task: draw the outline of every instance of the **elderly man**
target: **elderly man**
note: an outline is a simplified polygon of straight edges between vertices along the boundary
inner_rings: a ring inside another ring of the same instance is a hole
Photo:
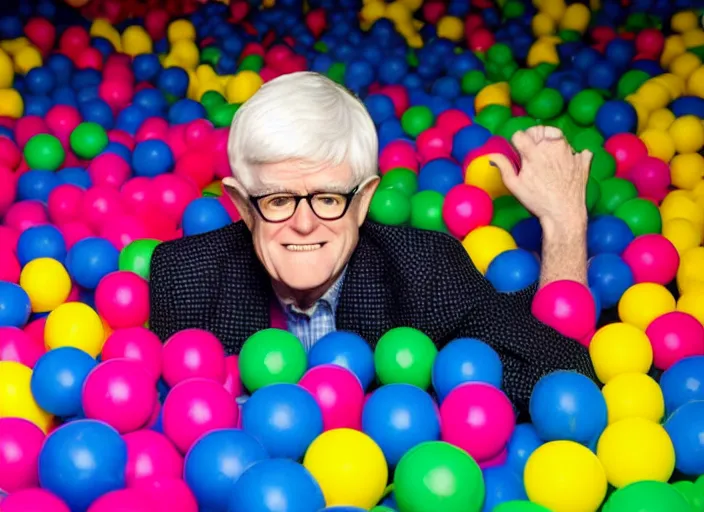
[[[183,328],[204,328],[219,337],[229,354],[236,354],[250,334],[271,327],[278,312],[285,321],[281,325],[300,338],[307,350],[325,334],[338,329],[357,333],[373,345],[390,328],[407,325],[423,331],[440,347],[461,336],[481,339],[496,349],[504,364],[504,389],[520,411],[525,411],[534,385],[541,376],[558,369],[575,370],[595,378],[586,348],[537,320],[531,313],[531,301],[537,287],[513,294],[499,294],[475,267],[460,243],[448,235],[402,227],[389,227],[366,221],[370,201],[379,181],[377,163],[378,145],[375,127],[363,104],[339,85],[316,73],[304,72],[282,76],[265,84],[236,114],[227,145],[233,176],[222,181],[243,220],[213,232],[161,244],[152,255],[150,327],[164,340]],[[540,287],[562,278],[586,283],[586,229],[585,188],[591,154],[574,154],[558,129],[539,127],[515,134],[513,141],[523,160],[519,175],[506,158],[496,154],[494,160],[508,189],[539,218],[544,233]]]

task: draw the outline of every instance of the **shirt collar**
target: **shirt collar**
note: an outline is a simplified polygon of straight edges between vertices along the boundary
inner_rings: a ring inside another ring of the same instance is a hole
[[[302,310],[293,305],[290,301],[284,300],[277,296],[277,299],[286,313],[287,312],[292,312],[310,317],[314,314],[317,308],[322,304],[327,305],[334,314],[338,305],[343,282],[347,271],[347,267],[345,267],[337,279],[321,298],[316,301],[308,310]]]

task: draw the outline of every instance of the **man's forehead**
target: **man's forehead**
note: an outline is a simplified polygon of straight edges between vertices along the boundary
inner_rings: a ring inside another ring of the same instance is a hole
[[[296,190],[304,188],[308,191],[317,190],[328,190],[332,187],[348,187],[352,179],[352,171],[347,164],[337,165],[305,162],[301,161],[292,161],[272,164],[260,165],[257,173],[258,181],[263,188],[289,190],[294,186]]]

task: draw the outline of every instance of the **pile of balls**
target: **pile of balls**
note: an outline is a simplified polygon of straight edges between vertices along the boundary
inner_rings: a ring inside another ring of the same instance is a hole
[[[557,0],[391,0],[171,1],[39,0],[0,20],[0,506],[3,512],[227,511],[526,512],[704,512],[704,32],[694,0],[592,1],[589,6]],[[517,131],[540,125],[559,127],[575,150],[594,153],[587,186],[589,287],[568,280],[552,283],[535,294],[532,311],[537,318],[588,348],[600,385],[569,371],[543,376],[530,399],[530,423],[517,424],[511,403],[502,390],[503,367],[495,351],[481,340],[457,339],[438,352],[427,335],[410,328],[392,329],[372,348],[355,334],[339,332],[324,337],[307,355],[294,335],[273,328],[251,336],[238,356],[226,356],[214,335],[197,329],[179,332],[163,344],[148,328],[150,255],[161,242],[219,229],[240,218],[219,184],[230,172],[226,151],[228,128],[237,109],[266,82],[280,75],[310,68],[353,90],[365,104],[379,132],[381,182],[368,212],[372,221],[443,232],[460,240],[474,264],[499,293],[516,293],[538,282],[542,239],[541,223],[509,193],[491,159],[497,152],[519,164],[509,140]]]

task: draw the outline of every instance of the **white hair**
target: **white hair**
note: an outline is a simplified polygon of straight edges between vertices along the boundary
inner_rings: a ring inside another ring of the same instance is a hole
[[[378,140],[374,124],[363,103],[344,88],[323,75],[312,72],[297,72],[280,76],[262,86],[236,113],[231,126],[228,143],[228,155],[233,175],[250,194],[259,184],[257,177],[257,166],[295,160],[319,164],[341,165],[346,162],[350,167],[357,184],[378,174]]]

